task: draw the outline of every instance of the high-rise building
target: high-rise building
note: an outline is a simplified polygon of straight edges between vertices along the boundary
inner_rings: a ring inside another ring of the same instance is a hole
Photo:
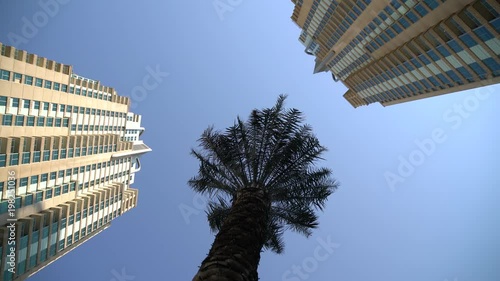
[[[117,95],[114,89],[103,85],[98,81],[75,75],[71,67],[0,43],[0,229],[0,280],[8,281],[25,279],[109,227],[112,220],[136,206],[139,190],[130,187],[134,182],[134,174],[141,169],[139,156],[152,150],[139,139],[144,130],[141,126],[141,116],[129,112],[129,98]]]
[[[291,18],[302,30],[299,40],[305,45],[305,52],[316,57],[315,62],[314,73],[327,71],[331,71],[334,80],[343,82],[348,89],[344,96],[354,107],[378,102],[385,106],[474,88],[500,82],[500,16],[500,3],[495,0],[312,0],[292,0],[296,7]]]

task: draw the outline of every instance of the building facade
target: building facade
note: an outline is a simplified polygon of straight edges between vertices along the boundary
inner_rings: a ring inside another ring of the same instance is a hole
[[[114,89],[103,85],[98,81],[75,75],[71,67],[0,43],[0,256],[0,280],[8,281],[25,279],[110,226],[111,221],[137,205],[138,190],[131,187],[134,182],[134,174],[140,170],[139,156],[152,150],[139,139],[144,130],[141,126],[141,116],[129,112],[129,98],[117,95]]]
[[[379,102],[384,106],[480,87],[500,82],[500,16],[500,3],[496,0],[318,0],[291,0],[296,5],[291,18],[302,30],[299,40],[304,45],[306,54],[315,56],[314,73],[330,71],[335,81],[342,81],[349,90],[343,95],[353,107]]]

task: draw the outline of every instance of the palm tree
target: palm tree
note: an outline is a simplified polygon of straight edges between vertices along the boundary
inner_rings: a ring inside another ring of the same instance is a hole
[[[328,197],[339,186],[331,177],[331,171],[326,168],[316,168],[314,163],[326,149],[313,134],[310,126],[302,124],[303,115],[299,110],[282,108],[287,95],[280,95],[274,107],[261,110],[254,109],[246,123],[238,117],[235,123],[224,132],[214,131],[213,126],[206,129],[199,140],[201,151],[192,150],[192,154],[200,161],[198,174],[189,180],[189,185],[197,192],[210,196],[207,213],[210,228],[217,234],[208,255],[203,261],[193,281],[211,280],[224,281],[258,281],[257,269],[260,259],[260,254],[263,249],[270,249],[278,253],[282,253],[284,245],[282,238],[284,230],[289,229],[310,236],[312,229],[318,225],[315,209],[322,210]]]

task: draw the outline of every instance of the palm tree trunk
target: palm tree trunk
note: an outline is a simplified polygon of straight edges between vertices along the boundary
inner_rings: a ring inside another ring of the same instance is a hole
[[[244,188],[239,191],[230,211],[217,235],[208,255],[202,263],[198,272],[193,279],[193,281],[258,281],[258,274],[257,270],[260,259],[260,254],[266,239],[266,232],[268,221],[268,215],[270,208],[270,201],[260,188],[251,187],[249,188]]]

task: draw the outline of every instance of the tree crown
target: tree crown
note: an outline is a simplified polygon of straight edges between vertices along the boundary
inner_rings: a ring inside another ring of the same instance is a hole
[[[200,161],[198,174],[189,180],[189,185],[196,191],[210,196],[207,213],[210,228],[214,231],[219,230],[231,208],[231,203],[237,196],[239,190],[250,187],[262,188],[270,200],[268,233],[265,248],[269,248],[278,253],[283,251],[282,233],[288,229],[310,236],[312,229],[318,226],[316,209],[322,210],[328,197],[338,187],[338,183],[331,177],[331,169],[316,167],[315,163],[326,150],[318,141],[309,125],[303,124],[304,118],[302,112],[294,108],[288,109],[283,108],[287,95],[280,95],[273,107],[260,110],[254,109],[245,123],[238,117],[234,124],[223,132],[217,131],[210,127],[204,131],[199,140],[201,150],[191,150],[192,155]]]

